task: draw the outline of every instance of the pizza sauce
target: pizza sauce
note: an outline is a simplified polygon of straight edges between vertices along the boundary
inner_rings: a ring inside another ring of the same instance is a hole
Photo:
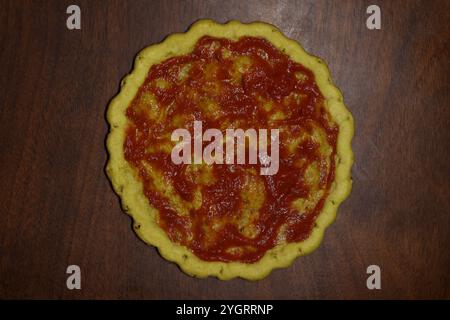
[[[185,246],[201,259],[207,261],[237,261],[247,263],[256,262],[270,249],[279,244],[301,241],[309,237],[334,179],[336,144],[338,128],[324,107],[324,99],[316,83],[313,73],[262,38],[243,37],[236,41],[205,36],[198,41],[190,54],[173,57],[151,67],[147,77],[127,109],[128,126],[124,146],[125,159],[135,168],[150,204],[158,210],[157,222],[172,241]],[[280,129],[279,172],[265,176],[259,175],[259,164],[174,164],[171,159],[171,151],[176,142],[171,141],[171,132],[178,128],[185,128],[192,132],[194,121],[202,121],[203,129],[216,128],[224,132],[229,128]]]

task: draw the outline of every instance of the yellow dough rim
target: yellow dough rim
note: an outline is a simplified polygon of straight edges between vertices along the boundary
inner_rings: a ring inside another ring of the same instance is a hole
[[[123,210],[133,218],[133,228],[139,237],[148,244],[156,247],[164,258],[177,264],[185,274],[201,278],[212,276],[225,280],[239,277],[250,280],[258,280],[267,276],[273,269],[289,267],[297,257],[308,254],[317,248],[321,242],[326,228],[334,221],[339,204],[349,195],[352,186],[351,169],[354,158],[351,146],[354,129],[353,117],[344,104],[341,92],[333,85],[329,71],[326,65],[320,58],[310,55],[295,41],[288,38],[272,25],[261,22],[245,24],[238,21],[231,21],[225,24],[219,24],[211,20],[200,20],[192,25],[187,32],[169,35],[163,42],[144,48],[136,57],[133,71],[122,80],[119,94],[110,102],[107,112],[107,120],[110,125],[110,131],[107,138],[107,148],[110,156],[105,170],[116,193],[120,196]],[[127,120],[125,113],[127,108],[145,79],[151,66],[171,57],[190,53],[199,38],[205,35],[236,40],[243,36],[263,37],[290,56],[292,60],[302,64],[314,73],[316,82],[325,99],[325,106],[339,127],[336,156],[335,179],[309,238],[301,242],[281,244],[269,250],[259,261],[250,264],[238,262],[212,262],[201,260],[185,247],[172,242],[156,222],[157,210],[151,206],[143,191],[142,183],[138,180],[134,170],[124,158],[124,143]]]

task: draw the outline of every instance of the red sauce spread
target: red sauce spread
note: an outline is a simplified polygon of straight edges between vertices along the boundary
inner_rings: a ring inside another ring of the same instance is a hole
[[[157,222],[173,242],[186,246],[198,257],[207,261],[238,261],[248,263],[256,262],[270,249],[278,244],[301,241],[309,237],[334,179],[334,164],[338,128],[324,108],[324,99],[315,82],[313,73],[262,38],[243,37],[236,41],[205,36],[199,40],[190,54],[174,57],[152,66],[144,83],[139,89],[126,114],[129,120],[124,147],[125,159],[136,169],[150,203],[159,211]],[[203,129],[218,128],[224,132],[228,128],[280,129],[280,149],[279,170],[275,175],[259,176],[260,165],[214,164],[205,170],[205,165],[197,165],[197,171],[188,164],[174,165],[169,152],[176,142],[169,141],[172,131],[183,126],[192,133],[194,120],[202,121]],[[315,162],[319,181],[311,185],[308,179],[308,169]],[[292,204],[297,199],[310,199],[309,205],[300,210]],[[156,173],[171,187],[170,192],[153,178]],[[246,182],[255,181],[257,186],[245,194]],[[322,132],[325,142],[314,138],[314,130]],[[328,152],[321,152],[323,145],[328,148]],[[259,192],[258,202],[253,198]],[[298,137],[297,145],[293,142]]]

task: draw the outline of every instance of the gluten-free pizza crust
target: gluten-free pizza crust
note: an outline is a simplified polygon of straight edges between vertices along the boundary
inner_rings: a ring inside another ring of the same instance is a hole
[[[328,69],[323,61],[306,53],[298,43],[287,38],[274,26],[260,22],[245,24],[235,21],[220,25],[210,20],[201,20],[190,27],[186,33],[170,35],[161,43],[149,47],[138,53],[132,73],[123,79],[120,92],[109,104],[107,116],[110,127],[107,143],[109,158],[107,172],[114,188],[121,198],[123,208],[134,220],[134,229],[140,238],[150,245],[156,246],[163,257],[178,264],[185,273],[198,277],[215,276],[221,279],[239,277],[255,280],[265,277],[272,269],[288,266],[298,257],[314,250],[320,244],[325,228],[335,219],[337,207],[349,194],[351,186],[353,119],[343,103],[342,94],[332,83]],[[178,128],[192,129],[194,121],[202,121],[204,129],[217,128],[222,131],[231,128],[280,129],[280,153],[279,170],[275,175],[259,175],[258,166],[246,164],[174,164],[171,160],[171,150],[177,142],[171,141],[171,132]]]

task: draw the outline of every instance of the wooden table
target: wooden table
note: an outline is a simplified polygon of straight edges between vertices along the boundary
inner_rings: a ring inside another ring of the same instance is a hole
[[[0,18],[1,56],[0,161],[1,212],[0,233],[0,298],[228,298],[232,299],[399,298],[450,298],[450,223],[450,128],[449,85],[450,1],[375,1],[382,9],[382,30],[368,30],[366,8],[372,1],[255,1],[11,1],[1,1]],[[107,157],[105,142],[108,129],[104,114],[109,100],[118,93],[120,79],[130,71],[135,56],[144,46],[161,41],[167,34],[185,31],[190,24],[199,18],[211,18],[221,22],[236,18],[245,22],[260,20],[275,24],[287,35],[301,42],[307,50],[327,60],[335,82],[343,91],[345,101],[355,118],[356,134],[353,143],[356,159],[353,169],[354,187],[351,196],[340,208],[337,220],[327,231],[322,245],[310,255],[298,259],[290,268],[276,271],[262,281],[250,282],[239,279],[225,282],[212,278],[201,280],[188,277],[137,238],[132,230],[130,218],[124,214],[104,172]],[[82,290],[67,290],[66,285],[66,267],[72,264],[80,265],[82,274]],[[73,2],[81,7],[81,30],[67,30],[66,25],[66,7]],[[381,266],[382,290],[368,290],[366,268],[373,264]]]

